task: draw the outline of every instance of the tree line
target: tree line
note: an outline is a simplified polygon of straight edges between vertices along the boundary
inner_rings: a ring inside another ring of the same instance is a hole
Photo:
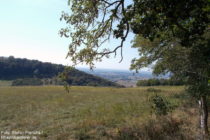
[[[160,79],[155,78],[151,79],[139,80],[136,85],[139,86],[166,86],[166,85],[170,86],[177,85],[175,86],[183,85],[185,84],[184,80],[180,80],[168,79]]]

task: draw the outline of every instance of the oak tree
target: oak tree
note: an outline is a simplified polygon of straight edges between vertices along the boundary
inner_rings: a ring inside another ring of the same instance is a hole
[[[201,124],[202,132],[204,135],[208,134],[208,130],[207,121],[208,117],[207,98],[210,92],[208,82],[210,75],[210,1],[208,0],[132,0],[128,1],[122,0],[69,0],[70,13],[63,12],[61,19],[66,21],[68,27],[60,30],[60,35],[70,38],[70,42],[68,56],[75,65],[79,63],[84,63],[93,68],[96,61],[101,61],[104,57],[108,58],[110,54],[116,55],[119,49],[122,59],[123,57],[122,53],[124,44],[129,34],[136,34],[133,43],[133,47],[138,48],[139,52],[139,58],[134,58],[131,64],[131,69],[137,70],[150,65],[154,65],[154,73],[159,74],[170,72],[174,77],[181,78],[179,77],[186,78],[187,82],[186,83],[191,94],[199,100],[201,115]],[[104,43],[113,38],[121,40],[118,46],[110,47],[104,46]]]

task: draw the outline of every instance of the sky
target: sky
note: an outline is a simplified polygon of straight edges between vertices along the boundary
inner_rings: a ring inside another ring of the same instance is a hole
[[[67,38],[61,38],[58,33],[61,28],[66,27],[65,23],[60,21],[61,11],[70,12],[70,9],[67,4],[67,0],[0,0],[1,4],[0,5],[0,56],[13,56],[19,58],[23,58],[34,59],[39,60],[45,62],[50,62],[58,64],[70,65],[72,64],[69,59],[66,59],[66,55],[68,51],[68,46],[71,40]],[[105,59],[101,62],[95,64],[96,68],[117,69],[125,70],[129,70],[130,63],[133,57],[138,57],[138,53],[136,49],[132,48],[130,42],[134,35],[130,35],[126,41],[123,51],[124,60],[119,64],[120,57]],[[110,40],[106,45],[111,46],[109,47],[116,45],[118,41]],[[83,65],[76,66],[86,68],[89,66]]]

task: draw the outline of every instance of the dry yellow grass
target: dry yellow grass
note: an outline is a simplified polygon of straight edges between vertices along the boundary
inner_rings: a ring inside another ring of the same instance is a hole
[[[192,106],[183,107],[186,101],[179,97],[179,95],[184,89],[184,87],[153,87],[153,88],[162,90],[158,93],[148,92],[148,87],[138,88],[128,88],[84,87],[70,87],[70,93],[66,93],[63,87],[59,86],[49,86],[45,87],[0,87],[0,131],[10,131],[14,130],[25,131],[44,131],[39,137],[41,139],[47,139],[51,140],[56,139],[123,139],[148,138],[140,135],[151,135],[146,130],[147,127],[153,128],[151,120],[153,120],[154,127],[154,131],[156,135],[168,127],[167,124],[171,126],[183,127],[178,130],[183,132],[176,131],[177,139],[186,131],[193,132],[196,123],[195,119],[197,115],[194,107]],[[158,94],[167,98],[170,102],[178,107],[174,112],[166,117],[158,118],[153,114],[151,112],[151,107],[148,101],[149,97],[155,94]],[[159,138],[167,138],[165,133]],[[163,122],[164,125],[158,125],[158,121]],[[195,116],[189,118],[190,113]],[[164,119],[169,120],[166,125]],[[138,133],[142,130],[142,134]],[[173,134],[168,134],[172,136]]]

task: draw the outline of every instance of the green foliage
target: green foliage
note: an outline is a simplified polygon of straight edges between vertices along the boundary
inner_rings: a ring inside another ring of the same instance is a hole
[[[150,96],[150,101],[152,104],[152,109],[154,110],[155,114],[160,115],[166,115],[174,109],[174,106],[164,98],[158,95],[156,95],[151,97]]]
[[[156,86],[171,85],[177,85],[175,86],[180,85],[184,85],[184,81],[183,80],[179,80],[167,79],[149,79],[145,80],[139,80],[136,85],[139,86]]]
[[[132,0],[127,6],[125,0],[99,0],[95,1],[91,0],[69,0],[69,5],[71,9],[71,16],[63,12],[61,19],[64,19],[70,28],[62,29],[60,33],[62,36],[71,37],[71,42],[69,46],[69,51],[68,55],[74,64],[83,63],[87,64],[93,69],[95,61],[102,61],[102,58],[107,57],[112,53],[117,54],[117,50],[120,49],[122,59],[122,49],[125,41],[130,31],[136,35],[133,42],[133,47],[138,49],[139,53],[139,58],[134,58],[132,61],[131,69],[137,71],[144,67],[153,66],[154,74],[164,74],[169,72],[173,74],[173,77],[186,79],[186,83],[191,94],[197,98],[205,97],[210,95],[208,81],[210,77],[210,7],[210,0]],[[109,47],[102,48],[103,43],[110,39],[110,37],[122,40],[112,51]],[[158,101],[162,102],[161,98],[157,98]],[[206,129],[207,127],[207,123],[205,123]]]
[[[71,16],[67,13],[63,13],[61,17],[69,26],[67,28],[63,28],[60,32],[61,36],[70,37],[72,41],[70,43],[68,55],[74,63],[75,65],[79,63],[85,63],[93,67],[95,61],[101,61],[103,57],[108,57],[109,54],[116,53],[117,49],[122,49],[123,44],[129,32],[132,32],[136,35],[142,37],[146,40],[152,41],[156,41],[156,43],[160,48],[164,49],[173,42],[178,42],[183,46],[190,46],[199,40],[209,25],[209,1],[205,0],[199,0],[195,1],[183,0],[166,1],[158,0],[138,0],[130,1],[128,5],[125,0],[116,0],[108,1],[100,0],[96,1],[88,0],[69,0],[69,6],[71,9]],[[103,44],[105,42],[111,38],[111,37],[116,38],[121,40],[120,45],[113,50],[107,47],[105,48],[99,49]]]
[[[33,85],[34,86],[43,85],[43,83],[41,79],[35,78],[27,78],[23,79],[19,79],[15,80],[12,82],[12,86],[32,86]]]
[[[8,57],[0,57],[0,68],[1,66],[0,73],[0,79],[10,79],[27,78],[51,78],[57,75],[58,73],[63,71],[64,70],[64,66],[62,65],[53,64],[49,63],[44,63],[36,60],[32,60],[17,58],[15,58],[12,56]]]
[[[202,26],[207,26],[203,29],[202,34],[198,34],[190,33],[192,38],[194,38],[193,41],[188,41],[192,39],[187,39],[179,38],[178,33],[176,34],[177,29],[170,36],[170,29],[165,32],[161,32],[164,38],[160,37],[155,38],[152,40],[146,38],[141,34],[136,36],[133,42],[133,47],[138,48],[139,53],[140,57],[133,59],[131,69],[135,69],[137,70],[141,68],[153,65],[153,73],[157,75],[161,74],[165,74],[169,72],[172,74],[173,78],[177,79],[178,81],[185,80],[184,84],[188,86],[188,90],[192,96],[198,99],[202,96],[208,96],[209,94],[208,80],[210,76],[210,67],[209,58],[210,50],[209,41],[210,33],[207,25],[203,24]],[[191,23],[188,29],[188,24],[186,30],[191,30]],[[183,34],[188,31],[180,30],[182,35]],[[140,82],[139,84],[144,84]],[[208,19],[208,17],[205,18]]]
[[[186,83],[198,97],[208,94],[208,82],[210,75],[210,65],[209,61],[210,47],[210,34],[209,30],[210,24],[210,2],[206,0],[196,0],[191,1],[187,0],[133,0],[128,3],[124,0],[117,0],[109,1],[100,0],[96,1],[90,0],[69,0],[69,6],[71,9],[71,16],[67,13],[63,13],[61,17],[69,26],[60,31],[61,36],[70,37],[71,41],[68,55],[74,64],[83,63],[87,64],[93,69],[95,61],[102,61],[102,58],[109,57],[109,54],[117,54],[117,50],[120,49],[122,58],[122,49],[129,32],[135,33],[135,37],[133,41],[133,47],[139,49],[139,58],[134,58],[132,62],[131,69],[135,71],[153,64],[154,74],[164,74],[170,72],[172,73],[174,77],[180,78],[181,77],[186,78]],[[104,47],[103,44],[112,37],[120,40],[120,44],[118,45],[111,51],[112,47]],[[201,87],[196,89],[197,86]]]
[[[46,85],[44,86],[49,85],[64,85],[64,82],[60,79],[56,77],[52,78],[47,78],[43,79],[37,78],[26,78],[13,80],[11,85],[14,86],[31,86]]]
[[[54,64],[48,63],[44,63],[36,60],[32,60],[16,58],[12,57],[0,57],[0,79],[13,79],[15,80],[12,85],[63,85],[67,84],[71,85],[92,86],[112,86],[123,87],[115,83],[99,77],[91,75],[71,67],[65,68],[65,66],[61,65]]]
[[[43,85],[64,85],[65,84],[63,80],[58,77],[54,77],[52,78],[47,78],[41,79],[43,83]]]
[[[92,69],[94,66],[94,62],[99,61],[113,53],[116,55],[119,48],[121,51],[121,58],[123,58],[122,54],[122,49],[125,41],[130,31],[136,35],[133,42],[133,47],[138,49],[139,53],[139,58],[133,58],[131,66],[131,70],[138,70],[144,67],[153,66],[153,70],[154,74],[165,74],[169,72],[173,74],[173,77],[186,79],[186,85],[188,85],[188,91],[195,97],[203,101],[206,107],[206,103],[203,99],[210,95],[210,90],[208,81],[210,78],[210,0],[132,0],[127,6],[125,0],[72,0],[69,4],[71,11],[71,16],[63,12],[61,19],[64,19],[70,28],[62,29],[60,32],[61,36],[71,37],[71,42],[69,46],[69,51],[68,55],[74,64],[75,65],[79,63],[87,63]],[[121,40],[118,46],[111,50],[112,47],[102,47],[103,43],[110,39],[112,37]],[[205,134],[207,134],[207,121],[205,121]],[[209,110],[205,109],[205,117],[207,118]]]
[[[86,86],[107,86],[124,87],[115,83],[99,77],[91,75],[92,74],[88,74],[84,72],[79,71],[72,67],[67,67],[62,74],[61,72],[59,76],[59,77],[65,82],[69,85],[73,85]]]

